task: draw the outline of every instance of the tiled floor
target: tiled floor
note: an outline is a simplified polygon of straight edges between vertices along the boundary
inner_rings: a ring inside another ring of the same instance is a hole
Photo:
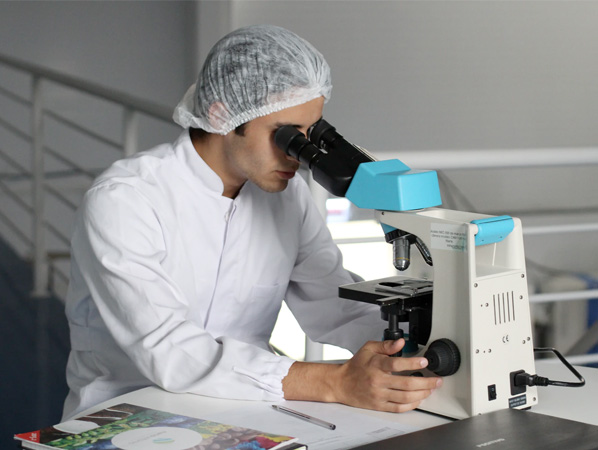
[[[4,242],[0,241],[0,449],[14,449],[20,446],[12,439],[15,433],[29,431],[56,423],[60,420],[62,406],[67,390],[64,374],[69,348],[68,327],[64,313],[63,304],[56,298],[34,298],[30,297],[31,285],[31,266],[17,256]]]

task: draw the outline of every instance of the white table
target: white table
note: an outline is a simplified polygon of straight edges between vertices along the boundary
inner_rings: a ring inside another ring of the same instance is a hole
[[[81,414],[83,415],[120,403],[129,403],[159,410],[258,429],[263,431],[296,436],[302,442],[310,445],[310,450],[341,448],[349,448],[343,437],[353,442],[355,429],[373,423],[379,424],[381,429],[394,426],[406,432],[448,423],[449,419],[418,411],[396,414],[359,409],[337,404],[331,404],[304,402],[283,402],[288,406],[337,424],[337,429],[333,432],[275,411],[270,407],[271,403],[261,402],[219,399],[189,394],[174,394],[155,387],[149,387],[120,396],[96,406]],[[554,386],[538,387],[539,404],[532,408],[532,412],[545,414],[598,425],[598,369],[580,367],[576,367],[586,380],[586,386],[579,388],[567,388]],[[574,377],[562,364],[544,361],[537,361],[536,368],[538,375],[556,380],[577,381]],[[382,433],[380,439],[386,438]]]

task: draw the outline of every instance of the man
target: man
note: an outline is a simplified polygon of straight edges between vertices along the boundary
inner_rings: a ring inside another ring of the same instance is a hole
[[[65,403],[64,420],[99,402],[142,387],[156,385],[170,391],[231,398],[276,401],[282,398],[333,402],[386,411],[404,411],[414,408],[439,385],[440,379],[396,376],[391,373],[426,366],[425,358],[390,358],[405,342],[364,342],[379,338],[382,325],[377,308],[337,298],[337,286],[355,281],[342,267],[342,259],[312,201],[305,183],[296,173],[300,163],[276,148],[273,137],[279,127],[291,124],[303,132],[320,118],[331,88],[328,64],[310,44],[287,30],[271,26],[252,26],[227,35],[212,49],[197,80],[175,111],[174,119],[186,129],[173,145],[163,145],[116,163],[98,178],[85,197],[77,217],[72,240],[72,272],[66,308],[70,326],[72,349],[66,373],[70,391]],[[338,345],[357,353],[345,364],[303,363],[270,353],[268,343],[283,298],[311,339]]]

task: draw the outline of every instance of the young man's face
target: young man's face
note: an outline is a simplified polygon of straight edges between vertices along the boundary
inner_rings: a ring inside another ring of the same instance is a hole
[[[283,125],[292,125],[305,134],[310,126],[322,117],[324,101],[322,96],[306,103],[254,119],[246,124],[242,136],[230,131],[224,138],[224,150],[225,164],[229,179],[240,188],[248,179],[266,192],[279,192],[286,188],[290,179],[294,177],[300,163],[295,159],[288,156],[276,146],[274,139],[275,132]]]

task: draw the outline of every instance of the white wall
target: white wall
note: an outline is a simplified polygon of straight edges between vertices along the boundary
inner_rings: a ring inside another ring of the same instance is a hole
[[[195,26],[193,2],[143,1],[4,1],[0,3],[0,53],[51,68],[163,104],[176,103],[194,76],[194,64],[192,52],[196,42],[187,37]]]
[[[287,27],[307,38],[325,55],[333,70],[333,99],[325,111],[354,138],[379,151],[394,151],[402,149],[474,149],[597,145],[598,135],[595,119],[598,115],[598,88],[595,81],[598,75],[598,2],[459,1],[236,1],[233,12],[233,27],[254,23],[273,23]]]

